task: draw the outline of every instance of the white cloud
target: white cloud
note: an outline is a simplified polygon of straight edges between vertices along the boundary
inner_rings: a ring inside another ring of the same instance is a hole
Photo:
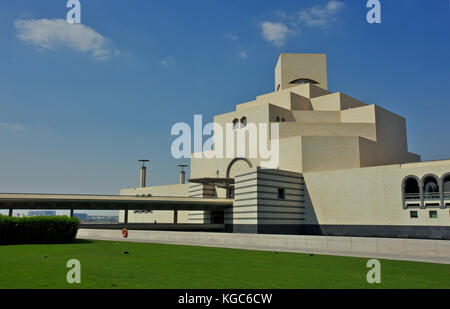
[[[343,2],[335,0],[331,0],[320,6],[315,6],[301,10],[293,14],[289,14],[284,11],[276,11],[274,15],[275,22],[265,21],[260,24],[262,33],[264,39],[273,44],[279,48],[284,45],[289,35],[293,34],[297,34],[301,32],[301,27],[305,25],[311,27],[319,27],[324,28],[337,20],[341,11],[345,5]]]
[[[164,67],[169,67],[175,64],[176,62],[174,57],[168,56],[166,57],[164,57],[160,62],[160,64]]]
[[[282,47],[284,44],[286,40],[287,36],[290,31],[283,23],[279,22],[274,22],[264,21],[261,25],[261,29],[264,39],[278,47]]]
[[[26,129],[22,126],[23,125],[9,123],[5,122],[0,122],[0,127],[2,127],[10,130],[17,131],[22,131]]]
[[[69,24],[65,19],[43,19],[16,20],[14,24],[17,31],[18,38],[25,42],[30,43],[37,46],[41,49],[48,50],[53,50],[59,47],[68,47],[81,52],[89,52],[95,59],[102,60],[106,60],[120,53],[109,46],[109,41],[102,35],[93,29],[82,24]]]
[[[226,38],[233,41],[237,41],[239,40],[239,36],[236,35],[232,33],[226,33],[225,35],[225,39]]]
[[[241,50],[243,51],[240,51],[238,55],[240,57],[238,58],[245,59],[249,56],[248,55],[247,52],[245,50]]]
[[[327,26],[332,22],[336,20],[338,14],[344,6],[344,3],[336,0],[331,0],[324,6],[315,6],[311,8],[303,10],[299,12],[299,20],[308,26],[313,26],[323,27]]]
[[[248,56],[247,52],[242,46],[240,42],[240,39],[238,35],[231,33],[226,33],[224,37],[229,40],[233,42],[234,42],[235,46],[238,51],[238,57],[242,59],[246,59]]]

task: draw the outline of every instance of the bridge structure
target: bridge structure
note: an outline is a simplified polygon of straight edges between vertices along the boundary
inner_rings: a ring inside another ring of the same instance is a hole
[[[12,193],[0,193],[0,209],[5,209],[9,210],[9,216],[12,216],[14,210],[29,210],[36,209],[43,210],[47,209],[56,210],[69,210],[71,218],[76,210],[124,210],[125,214],[123,223],[115,224],[81,224],[81,228],[93,228],[97,229],[125,227],[136,229],[153,229],[162,230],[166,229],[181,230],[213,230],[215,231],[224,230],[224,224],[179,224],[175,222],[171,224],[137,223],[128,223],[128,211],[141,210],[197,211],[203,211],[222,210],[233,205],[233,199],[223,198],[200,198],[178,197],[141,197],[121,195],[89,195],[67,194],[46,194]]]

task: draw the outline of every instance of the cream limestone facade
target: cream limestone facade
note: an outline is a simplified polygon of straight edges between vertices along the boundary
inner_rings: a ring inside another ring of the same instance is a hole
[[[120,191],[125,195],[179,196],[196,198],[207,197],[229,197],[234,199],[233,208],[225,209],[222,214],[203,212],[180,212],[176,217],[177,223],[224,223],[226,231],[255,233],[344,235],[351,236],[377,236],[431,238],[450,238],[450,160],[426,162],[420,162],[420,156],[408,151],[405,119],[376,105],[369,105],[340,92],[330,92],[327,88],[326,54],[281,54],[275,68],[275,92],[257,96],[255,100],[237,105],[234,111],[214,117],[214,123],[224,128],[228,125],[234,126],[233,135],[243,133],[246,139],[232,143],[234,150],[241,141],[245,147],[245,154],[226,157],[206,158],[205,154],[217,153],[217,143],[221,142],[222,136],[214,130],[214,148],[204,153],[191,154],[190,184],[127,189]],[[262,167],[267,158],[250,154],[250,145],[259,137],[251,133],[252,124],[278,124],[278,134],[270,128],[266,143],[270,146],[270,139],[278,135],[278,158],[276,166],[269,168]],[[152,213],[129,213],[129,222],[146,222],[171,223],[175,221],[173,212],[156,211]]]

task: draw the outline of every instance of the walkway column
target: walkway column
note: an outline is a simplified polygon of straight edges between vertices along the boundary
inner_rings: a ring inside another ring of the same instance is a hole
[[[127,224],[128,224],[128,211],[127,207],[124,211],[124,223]]]
[[[73,217],[74,215],[74,210],[72,209],[70,209],[70,217]]]
[[[12,217],[13,215],[13,209],[9,209],[9,216]]]

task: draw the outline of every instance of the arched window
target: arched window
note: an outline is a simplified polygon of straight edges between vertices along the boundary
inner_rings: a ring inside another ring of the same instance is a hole
[[[302,79],[297,79],[290,82],[290,84],[309,84],[307,83],[313,84],[317,84],[319,83],[315,81],[310,79],[304,78],[300,78]]]
[[[418,199],[420,199],[420,190],[419,183],[417,179],[413,177],[408,177],[404,182],[404,194],[405,200]]]
[[[443,178],[442,186],[443,190],[444,198],[449,199],[450,199],[450,173]]]
[[[437,177],[433,176],[434,175],[430,175],[423,178],[423,186],[424,198],[440,198],[439,191],[439,186]]]
[[[278,116],[276,116],[276,122],[280,122],[280,117]]]
[[[247,125],[247,119],[246,117],[242,117],[240,121],[241,123],[240,127],[243,128],[245,128]]]
[[[239,127],[239,120],[238,119],[234,119],[233,122],[233,127],[234,129],[238,129]]]
[[[280,121],[285,122],[285,118],[281,118],[283,119]]]

